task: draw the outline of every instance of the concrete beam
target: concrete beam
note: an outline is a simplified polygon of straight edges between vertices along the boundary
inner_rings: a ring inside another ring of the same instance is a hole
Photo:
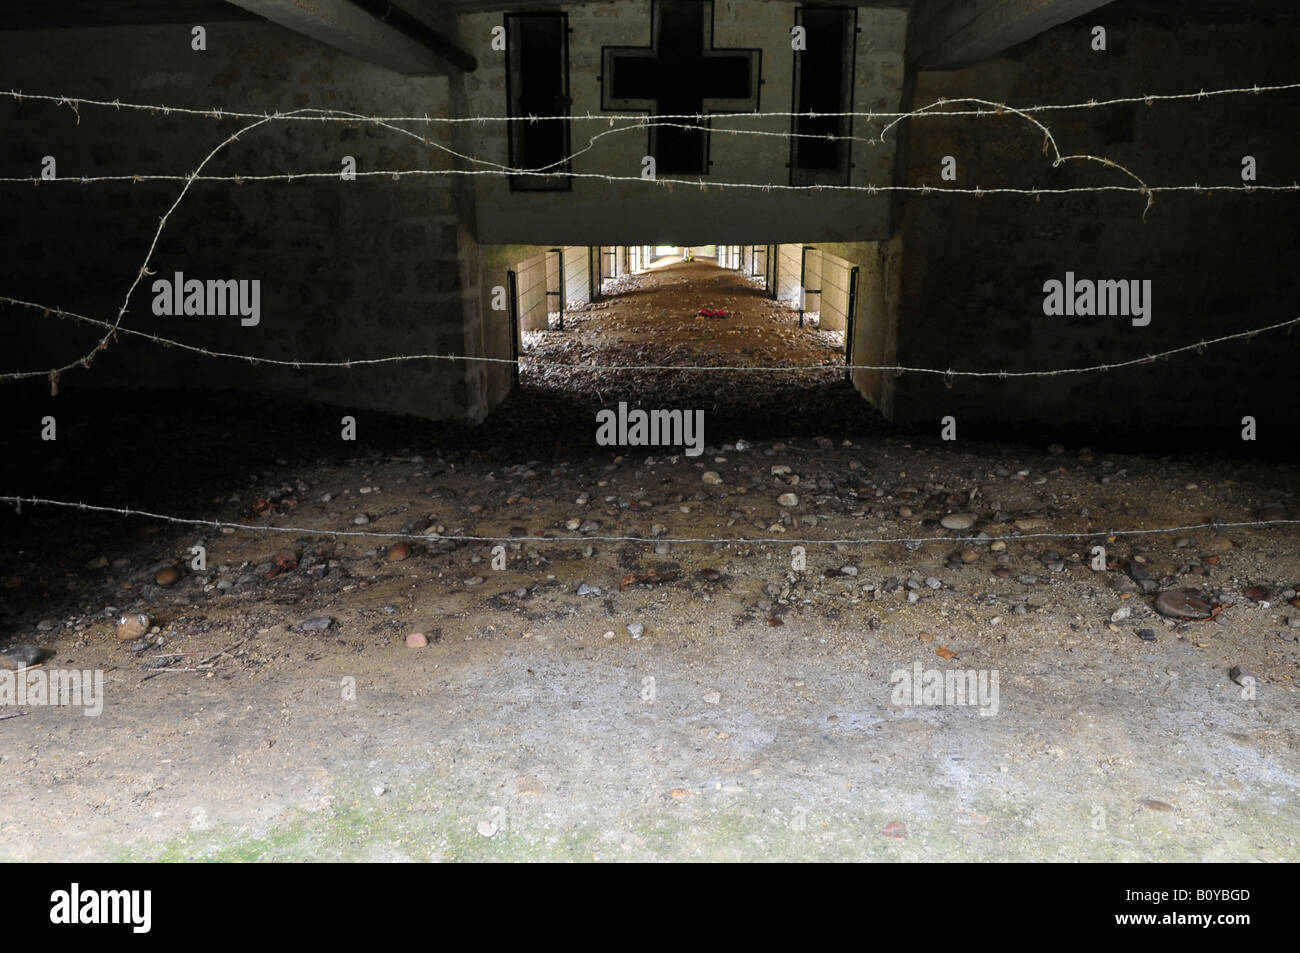
[[[237,8],[222,0],[190,0],[182,4],[173,0],[133,0],[129,3],[107,3],[102,0],[62,0],[58,3],[51,3],[47,0],[9,0],[4,5],[3,30],[131,26],[182,23],[193,25],[215,22],[250,21],[258,19],[252,14]]]
[[[477,65],[475,59],[457,45],[455,33],[456,18],[447,13],[436,0],[404,0],[390,4],[385,0],[228,0],[233,4],[266,19],[367,61],[407,75],[439,75],[449,73],[449,67],[472,71]]]
[[[908,45],[908,60],[914,68],[934,70],[958,69],[990,58],[1053,27],[1105,5],[1112,0],[918,0],[912,11]]]

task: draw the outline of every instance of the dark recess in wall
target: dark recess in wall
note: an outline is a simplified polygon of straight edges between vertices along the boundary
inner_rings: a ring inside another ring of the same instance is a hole
[[[806,49],[795,52],[795,86],[792,112],[831,114],[852,112],[853,106],[854,61],[856,48],[856,10],[837,7],[802,6],[796,12],[796,23],[805,29]],[[791,131],[798,136],[812,136],[829,138],[791,138],[791,184],[848,184],[850,176],[850,152],[845,138],[852,133],[852,118],[845,115],[795,115]]]

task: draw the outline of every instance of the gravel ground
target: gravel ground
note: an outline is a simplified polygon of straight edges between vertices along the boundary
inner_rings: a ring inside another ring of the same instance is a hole
[[[180,397],[59,398],[64,417],[86,422],[43,456],[5,437],[4,484],[12,491],[241,523],[229,532],[38,506],[0,514],[0,650],[20,665],[22,644],[41,652],[38,671],[103,670],[103,714],[39,704],[0,706],[0,859],[805,859],[1296,860],[1300,855],[1297,677],[1300,673],[1300,556],[1295,525],[1108,537],[1104,531],[1298,517],[1296,465],[1200,456],[1160,457],[1065,445],[951,444],[891,430],[858,401],[845,409],[841,380],[799,382],[829,413],[810,420],[745,389],[715,395],[705,454],[603,450],[558,428],[591,419],[594,396],[535,380],[479,430],[367,417],[364,441],[345,455],[313,438],[336,411],[189,398],[187,417],[157,413]],[[974,697],[902,691],[920,669],[919,688],[970,672]],[[1157,613],[1158,597],[1186,589],[1204,601],[1181,606],[1195,621]],[[678,392],[637,380],[655,406],[682,406]],[[926,543],[822,544],[819,540],[914,537]],[[523,537],[501,551],[456,535]],[[194,545],[206,547],[206,569],[190,566]],[[809,328],[806,356],[826,348]]]

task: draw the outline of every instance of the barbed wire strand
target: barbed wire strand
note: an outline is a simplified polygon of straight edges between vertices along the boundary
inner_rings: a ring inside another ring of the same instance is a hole
[[[545,165],[536,167],[516,167],[464,153],[396,125],[394,121],[370,117],[349,111],[306,108],[302,112],[329,114],[319,117],[336,119],[341,122],[367,123],[399,133],[451,156],[516,175],[563,175],[562,168],[593,149],[602,138],[627,132],[661,128],[700,130],[700,125],[670,121],[663,117],[646,118],[590,136],[585,147]],[[183,175],[146,175],[127,174],[106,176],[66,176],[49,179],[39,176],[0,177],[0,182],[32,184],[71,182],[82,184],[128,181],[183,181],[190,177]],[[872,145],[884,144],[884,133],[901,119],[883,128],[879,137],[740,129],[718,129],[709,131],[725,135],[861,142]],[[269,181],[320,176],[334,177],[336,172],[275,176],[241,175],[201,177],[199,181]],[[1046,128],[1019,110],[989,101],[971,99],[966,101],[986,104],[995,108],[969,115],[1019,115],[1046,132]],[[269,117],[286,120],[297,118],[292,112]],[[941,114],[918,110],[906,115],[931,116]],[[443,170],[402,170],[408,173],[435,173]],[[371,172],[367,175],[391,175],[392,172]],[[630,181],[647,181],[643,177],[633,176]],[[696,180],[680,180],[693,185]],[[795,186],[805,189],[817,186]]]
[[[50,369],[47,374],[51,379],[53,389],[57,387],[57,377],[60,372],[79,365],[88,369],[96,352],[107,350],[108,342],[122,322],[134,293],[140,282],[149,272],[148,267],[169,219],[187,195],[195,180],[195,176],[222,151],[238,139],[240,135],[262,125],[271,120],[263,119],[247,125],[229,136],[205,156],[183,187],[175,200],[162,217],[146,252],[145,258],[129,286],[115,319],[96,347],[81,358],[61,368]]]
[[[46,94],[25,93],[20,90],[0,90],[0,97],[20,101],[43,101],[76,109],[86,106],[194,116],[217,120],[232,119],[291,118],[295,121],[344,121],[328,115],[306,115],[313,110],[284,112],[255,112],[228,110],[217,107],[201,108],[95,99]],[[1151,106],[1158,102],[1201,101],[1224,96],[1279,92],[1300,89],[1300,83],[1225,88],[1168,94],[1147,94],[1101,100],[1093,99],[1071,103],[1016,107],[1022,113],[1098,108],[1141,103]],[[661,119],[705,120],[728,118],[819,118],[846,117],[871,119],[898,119],[913,115],[934,116],[989,115],[988,111],[977,110],[942,112],[933,111],[934,107],[950,101],[942,97],[929,107],[905,112],[890,111],[800,112],[786,111],[695,113],[667,113],[657,115]],[[592,115],[586,114],[558,116],[481,116],[461,117],[439,116],[366,116],[366,121],[440,123],[449,124],[557,121],[637,121],[646,119],[646,113]],[[326,114],[330,110],[315,110]]]
[[[289,361],[215,352],[121,326],[132,295],[145,275],[166,223],[196,181],[287,181],[338,176],[335,172],[258,175],[201,176],[202,169],[243,134],[272,121],[318,121],[378,124],[463,160],[493,166],[483,170],[404,170],[356,172],[356,176],[451,175],[538,175],[721,188],[937,193],[986,195],[1009,194],[1035,195],[1101,191],[1137,192],[1146,195],[1149,210],[1155,192],[1294,191],[1300,186],[1151,186],[1115,160],[1084,154],[1062,155],[1048,127],[1027,115],[1032,112],[1186,100],[1297,89],[1300,83],[1121,98],[1018,108],[981,99],[945,100],[909,112],[765,113],[666,114],[647,120],[644,115],[530,117],[526,120],[633,121],[632,125],[597,134],[580,151],[539,169],[519,169],[459,152],[395,126],[395,122],[472,123],[520,121],[521,117],[379,117],[334,110],[305,109],[263,114],[215,109],[210,110],[0,91],[0,96],[20,101],[48,101],[77,110],[82,105],[202,116],[214,119],[253,119],[214,148],[189,176],[148,175],[75,177],[52,180],[82,183],[117,181],[185,181],[183,189],[164,215],[113,323],[2,296],[1,301],[103,326],[108,329],[94,350],[78,361],[46,371],[6,373],[0,379],[46,376],[55,381],[59,372],[88,364],[116,333],[124,332],[212,356],[297,367],[348,367],[404,360],[458,360],[514,364],[523,360],[454,355],[410,355],[337,362]],[[1092,161],[1119,170],[1137,182],[1137,186],[1098,186],[1063,189],[983,188],[935,188],[927,186],[839,186],[714,182],[548,171],[590,151],[605,136],[662,125],[675,126],[674,119],[702,121],[729,118],[861,118],[891,121],[882,129],[879,140],[755,130],[710,130],[733,135],[767,135],[877,142],[903,119],[1009,114],[1023,117],[1045,134],[1044,152],[1053,151],[1053,168],[1072,160]],[[370,538],[473,542],[666,542],[732,545],[786,544],[805,545],[984,542],[1041,539],[1132,536],[1298,524],[1300,520],[1217,522],[1158,528],[967,537],[866,537],[835,539],[776,537],[659,537],[594,535],[574,536],[511,536],[433,535],[252,525],[226,521],[190,519],[140,510],[28,497],[0,496],[0,502],[60,507],[218,529]],[[867,370],[1000,378],[1088,373],[1130,366],[1300,323],[1300,318],[1119,363],[1040,371],[988,372],[878,365],[826,365],[795,368],[675,365],[607,365],[534,362],[535,366],[593,370],[673,370],[776,372],[819,370]],[[0,181],[41,184],[50,181],[38,177],[5,177]],[[987,107],[970,110],[939,109],[953,101]]]
[[[674,118],[702,118],[681,114],[660,116],[648,119],[644,116],[608,116],[609,121],[631,119],[633,124],[595,134],[584,148],[544,166],[533,168],[514,167],[457,151],[394,124],[398,121],[414,121],[419,117],[375,117],[348,111],[307,107],[296,110],[263,115],[268,119],[284,120],[303,119],[373,124],[407,136],[459,159],[491,167],[495,172],[514,176],[534,175],[702,186],[794,190],[848,189],[870,191],[932,191],[930,186],[844,186],[711,182],[682,179],[648,179],[642,176],[616,176],[560,170],[564,165],[595,148],[596,142],[605,136],[660,126],[693,129],[700,127],[665,121]],[[936,116],[981,116],[1016,115],[1035,125],[1045,136],[1044,153],[1051,146],[1054,167],[1071,160],[1087,160],[1120,170],[1139,184],[1131,190],[1147,195],[1149,211],[1154,191],[1129,169],[1111,159],[1087,154],[1062,155],[1048,127],[1030,117],[1027,110],[988,100],[969,98],[951,100],[944,98],[926,107],[901,113],[867,115],[896,117],[882,129],[879,138],[731,129],[711,130],[726,134],[855,141],[882,142],[888,130],[906,118],[928,118]],[[63,181],[84,184],[121,181],[169,181],[192,180],[186,175],[78,176],[48,179],[37,176],[0,178],[0,182],[38,184]],[[200,177],[198,181],[292,181],[296,179],[334,177],[335,172]],[[401,170],[356,173],[352,176],[381,176],[459,174],[489,174],[482,170]],[[11,96],[70,104],[90,104],[122,108],[120,101],[94,101],[10,92]],[[1204,98],[1236,92],[1260,92],[1260,87],[1145,98],[1153,102],[1157,98]],[[741,117],[766,116],[794,116],[823,117],[860,115],[856,113],[748,113],[726,114]],[[943,188],[950,194],[1007,194],[1011,190],[975,188],[971,189]],[[946,112],[935,107],[954,102],[975,104],[987,108]],[[1289,186],[1257,187],[1269,191],[1300,191],[1300,183]],[[1256,186],[1212,187],[1212,190],[1252,191]],[[254,113],[221,112],[223,116],[255,117]],[[1052,190],[1030,189],[1026,194],[1057,194]],[[1207,191],[1198,185],[1180,187],[1188,191]],[[133,103],[132,108],[170,109]],[[1171,191],[1179,187],[1164,187],[1158,191]],[[469,117],[477,121],[493,117]],[[1103,190],[1094,187],[1083,190]]]
[[[403,170],[408,174],[498,174],[514,176],[524,175],[616,181],[661,182],[641,176],[612,176],[596,173],[577,173],[565,168],[572,160],[594,149],[598,140],[608,135],[660,125],[681,128],[681,124],[665,122],[663,116],[649,121],[644,119],[630,126],[608,130],[591,137],[585,147],[547,165],[535,168],[512,167],[455,150],[382,119],[367,120],[360,114],[345,111],[306,108],[276,115],[287,119],[300,114],[327,116],[344,121],[367,121],[421,142],[427,146],[469,162],[492,167],[486,170]],[[1146,196],[1143,219],[1154,203],[1154,194],[1144,181],[1131,170],[1114,160],[1089,154],[1062,155],[1053,134],[1045,125],[1021,110],[989,100],[969,98],[956,101],[988,107],[981,115],[1015,115],[1036,127],[1044,136],[1044,156],[1051,150],[1053,168],[1072,161],[1089,161],[1119,170],[1138,184],[1138,191]],[[914,190],[928,192],[930,187],[906,186],[831,186],[790,184],[778,186],[782,190],[819,191],[824,188],[891,192]],[[290,181],[303,178],[334,177],[335,173],[322,173],[234,176],[227,179],[241,183],[247,181]],[[88,184],[93,182],[124,181],[142,182],[160,178],[174,181],[178,177],[126,176],[73,177],[61,180]],[[762,183],[697,182],[681,179],[665,179],[662,184],[698,184],[704,187],[733,188],[751,186],[771,188]],[[1,182],[20,182],[32,184],[54,181],[32,176],[0,178]],[[803,137],[796,133],[767,133],[751,130],[726,130],[733,135],[754,134]],[[1000,194],[977,187],[969,190],[943,189],[951,194]],[[902,118],[894,120],[883,129],[878,140],[883,143],[886,132]],[[905,114],[919,116],[937,114],[924,109]],[[849,136],[856,142],[862,138]]]
[[[751,183],[615,174],[518,170],[406,169],[402,170],[359,170],[349,174],[359,178],[389,178],[394,180],[412,176],[517,176],[562,177],[619,182],[637,182],[649,186],[685,186],[702,189],[741,189],[761,191],[889,193],[893,192],[987,196],[1005,194],[1010,195],[1043,196],[1106,192],[1148,194],[1194,192],[1204,194],[1219,192],[1251,193],[1290,192],[1300,191],[1300,183],[1276,185],[1260,184],[1222,185],[1191,184],[1126,186],[1108,185],[1066,187],[967,187],[924,185],[793,185],[778,183]],[[341,174],[335,170],[291,173],[234,173],[226,175],[144,174],[137,173],[95,176],[65,176],[47,180],[36,176],[0,177],[0,182],[38,185],[165,181],[230,182],[241,184],[248,182],[292,181],[308,179],[339,179]],[[1106,158],[1078,155],[1061,158],[1091,158],[1118,169],[1123,167]]]
[[[911,373],[978,378],[1016,378],[1068,376],[1109,371],[1150,363],[1191,351],[1196,351],[1232,341],[1251,339],[1257,335],[1295,326],[1300,323],[1298,318],[1226,335],[1119,362],[1074,367],[1018,371],[970,371],[904,365],[826,364],[791,366],[755,365],[623,364],[571,363],[523,357],[518,359],[456,354],[413,354],[331,361],[273,358],[213,350],[129,327],[116,327],[113,332],[141,338],[165,347],[175,347],[208,357],[299,369],[349,369],[366,366],[412,361],[437,361],[515,365],[525,368],[564,369],[578,371],[661,371],[783,373],[817,371],[872,371],[898,374]],[[50,315],[104,327],[112,327],[111,322],[6,296],[0,296],[0,303],[38,310]],[[57,371],[39,371],[0,372],[0,381],[46,377]]]
[[[38,372],[14,372],[0,375],[0,380],[40,376],[48,376],[56,393],[60,374],[79,366],[88,369],[96,353],[107,349],[109,342],[121,327],[131,299],[141,280],[150,273],[149,266],[168,221],[200,176],[204,167],[246,133],[276,119],[285,119],[300,115],[324,115],[351,122],[363,121],[360,114],[306,108],[257,118],[230,135],[209,152],[195,170],[186,177],[180,193],[163,216],[114,320],[96,346],[85,355],[64,365]],[[693,183],[688,180],[647,180],[638,176],[614,176],[594,173],[550,172],[510,169],[500,164],[461,153],[430,141],[385,120],[369,120],[404,135],[410,136],[464,160],[492,165],[491,169],[469,170],[405,170],[387,173],[396,179],[402,174],[535,175],[565,175],[578,178],[597,178],[612,181],[652,181],[658,184],[698,185],[702,187],[728,188],[865,190],[871,192],[900,190],[984,195],[1017,192],[1039,195],[1045,190],[981,189],[932,189],[928,186],[806,186],[751,183]],[[1020,110],[986,100],[968,99],[960,101],[989,107],[992,114],[1011,112],[1035,126],[1044,136],[1043,153],[1053,152],[1053,168],[1069,161],[1091,161],[1118,170],[1137,182],[1137,186],[1076,187],[1084,191],[1116,190],[1138,192],[1146,196],[1143,218],[1154,202],[1154,191],[1136,173],[1111,159],[1086,154],[1062,155],[1050,130],[1042,123]],[[272,176],[234,176],[233,181],[285,180],[296,178],[334,177],[335,173],[289,173]],[[54,101],[73,104],[74,110],[86,101],[61,97]],[[133,175],[131,181],[147,181],[147,176]],[[1003,372],[986,372],[990,376],[1007,377]],[[36,177],[19,180],[38,183],[44,181]],[[93,177],[83,177],[82,181],[93,181]],[[1199,185],[1187,188],[1203,191]],[[42,308],[51,313],[60,309]],[[351,366],[351,362],[341,362],[341,366]],[[1178,187],[1166,187],[1161,191],[1168,191]],[[111,105],[100,101],[95,105]]]
[[[778,183],[751,183],[596,173],[552,172],[508,168],[503,170],[420,169],[390,170],[359,170],[349,174],[359,178],[389,178],[394,180],[410,176],[478,176],[489,175],[563,177],[620,182],[638,182],[648,185],[697,187],[703,190],[733,188],[763,191],[819,192],[824,191],[864,192],[870,194],[897,192],[964,194],[980,196],[1011,194],[1033,196],[1099,192],[1140,193],[1287,192],[1300,191],[1300,183],[1277,185],[1260,184],[1220,185],[1193,184],[1128,186],[1112,185],[1066,187],[985,187],[870,185],[793,185]],[[232,173],[227,175],[151,174],[132,173],[95,176],[61,176],[55,179],[43,179],[38,176],[0,177],[0,182],[38,185],[165,181],[230,182],[237,184],[248,182],[290,181],[306,179],[339,179],[341,174],[335,170],[290,173]],[[1102,157],[1092,157],[1104,163],[1108,161],[1116,168],[1120,166]],[[1090,158],[1085,155],[1062,158]]]
[[[21,515],[21,505],[48,506],[95,513],[146,518],[167,523],[208,528],[306,535],[406,540],[499,543],[523,543],[626,542],[741,545],[777,544],[804,545],[838,545],[958,543],[964,542],[981,543],[1044,539],[1116,538],[1200,531],[1298,525],[1300,521],[1287,519],[1222,522],[1217,521],[1158,528],[1042,532],[1007,535],[900,537],[807,538],[789,537],[667,537],[618,535],[541,536],[517,535],[495,536],[459,534],[424,534],[261,525],[239,522],[188,518],[123,507],[114,507],[33,497],[0,496],[0,503],[16,504]]]

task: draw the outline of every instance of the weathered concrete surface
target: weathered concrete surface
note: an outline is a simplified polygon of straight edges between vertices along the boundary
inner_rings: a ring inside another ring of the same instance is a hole
[[[916,68],[937,70],[956,69],[982,61],[1054,27],[1107,4],[1112,0],[919,0],[912,13],[908,52],[909,64]]]
[[[278,24],[364,60],[404,74],[417,75],[444,75],[451,66],[463,69],[474,69],[475,61],[455,44],[455,20],[428,0],[413,6],[411,10],[423,13],[415,19],[431,30],[430,42],[421,42],[346,0],[229,0],[234,4]],[[441,11],[441,26],[436,26],[428,20]]]

